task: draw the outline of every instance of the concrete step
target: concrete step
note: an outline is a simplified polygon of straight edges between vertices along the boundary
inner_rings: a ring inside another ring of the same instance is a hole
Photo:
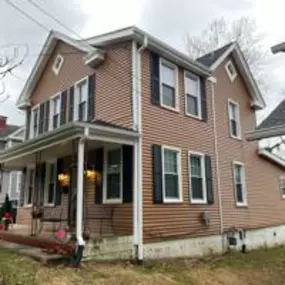
[[[59,254],[49,254],[45,252],[44,252],[42,248],[35,247],[31,247],[26,245],[18,244],[5,241],[0,241],[0,247],[3,248],[13,251],[21,255],[27,256],[41,262],[46,263],[60,263],[67,260],[68,259],[64,256]]]

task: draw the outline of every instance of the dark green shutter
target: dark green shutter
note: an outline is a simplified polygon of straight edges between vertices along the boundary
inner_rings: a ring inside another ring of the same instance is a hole
[[[67,101],[67,90],[66,90],[62,92],[61,96],[61,100],[60,115],[60,125],[64,125],[66,122],[66,117]]]
[[[31,110],[32,109],[28,108],[26,110],[26,118],[25,133],[25,140],[28,140],[30,136],[31,118]]]
[[[61,204],[62,188],[58,180],[58,175],[63,172],[64,168],[64,164],[63,158],[58,158],[57,161],[57,169],[56,174],[57,172],[56,179],[56,186],[55,201],[55,205],[59,205]]]
[[[201,77],[200,78],[200,84],[201,100],[201,111],[202,119],[205,121],[207,121],[208,117],[207,110],[207,104],[206,87],[206,82],[205,78]]]
[[[95,190],[95,203],[98,204],[102,204],[103,200],[103,172],[104,154],[104,150],[103,148],[99,148],[94,151],[95,161],[95,170],[101,174],[101,179],[97,179],[96,181]]]
[[[95,73],[91,75],[90,74],[88,81],[88,113],[87,120],[90,121],[94,120],[95,116],[95,84],[96,86],[95,77]]]
[[[205,155],[205,172],[206,178],[207,196],[207,200],[208,204],[213,204],[214,202],[213,184],[212,171],[212,167],[211,158],[209,155]]]
[[[71,122],[74,120],[74,86],[72,86],[71,88],[70,86],[69,93],[69,104],[68,102],[69,106],[68,117],[68,121]]]
[[[43,102],[41,105],[40,103],[39,114],[39,134],[42,134],[44,130],[44,126],[45,112],[45,105]]]
[[[133,150],[133,146],[124,145],[122,148],[123,154],[123,202],[126,203],[131,203],[133,200],[133,173],[134,169],[133,164],[133,156],[134,158]]]
[[[155,105],[160,105],[160,96],[159,69],[159,56],[156,54],[152,52],[150,54],[150,64],[151,82],[151,103]]]
[[[50,107],[50,102],[49,100],[45,102],[45,111],[44,126],[44,130],[46,133],[49,129],[49,123]]]
[[[163,193],[162,181],[163,177],[162,172],[162,150],[160,145],[153,145],[152,148],[153,169],[153,199],[155,204],[161,204],[163,201]]]

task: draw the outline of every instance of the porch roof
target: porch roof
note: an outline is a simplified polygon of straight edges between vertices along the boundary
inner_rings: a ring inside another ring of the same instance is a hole
[[[23,162],[11,163],[15,166],[10,168],[17,168],[16,165],[20,168],[23,163],[28,164],[33,162],[35,158],[35,154],[40,151],[49,151],[54,156],[54,151],[58,150],[58,145],[63,145],[62,149],[67,149],[65,143],[77,138],[83,137],[87,135],[87,140],[90,139],[108,143],[129,144],[134,144],[139,135],[138,133],[132,130],[100,121],[96,121],[92,122],[72,122],[62,126],[52,131],[44,133],[33,139],[30,139],[16,145],[6,150],[0,152],[0,163],[5,164],[14,161],[20,160]]]

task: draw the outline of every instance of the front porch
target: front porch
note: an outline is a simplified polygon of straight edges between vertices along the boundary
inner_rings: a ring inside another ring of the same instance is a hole
[[[31,245],[37,245],[44,248],[58,244],[58,251],[74,251],[75,245],[85,246],[84,256],[96,256],[97,249],[111,240],[125,244],[118,249],[126,248],[128,257],[133,253],[133,198],[136,187],[136,180],[135,146],[138,136],[135,132],[117,127],[93,123],[72,123],[31,140],[26,141],[0,154],[0,162],[6,170],[23,170],[23,176],[18,214],[18,222],[20,226],[16,226],[7,232],[0,232],[0,238],[9,241]],[[100,252],[101,257],[105,253]]]

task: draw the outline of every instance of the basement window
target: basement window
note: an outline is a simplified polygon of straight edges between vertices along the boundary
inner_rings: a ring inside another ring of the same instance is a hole
[[[63,56],[59,54],[58,54],[55,59],[54,62],[52,69],[55,75],[58,75],[63,64],[64,60]]]
[[[231,82],[233,82],[235,79],[237,75],[236,69],[235,68],[232,62],[233,61],[228,61],[226,65],[225,64],[225,68]]]

